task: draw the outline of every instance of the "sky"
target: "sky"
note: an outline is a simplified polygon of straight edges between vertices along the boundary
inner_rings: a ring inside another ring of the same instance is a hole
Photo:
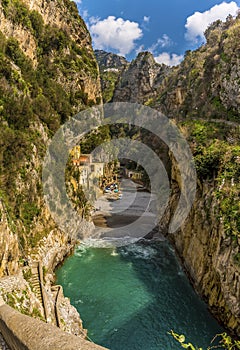
[[[172,66],[180,63],[184,56],[185,50],[192,50],[197,48],[205,42],[204,33],[209,24],[218,19],[225,20],[228,15],[236,16],[237,12],[240,7],[240,0],[229,1],[207,0],[101,0],[80,0],[76,1],[80,14],[85,21],[92,36],[94,49],[101,49],[121,55],[132,61],[140,51],[151,51],[158,63],[164,63]]]

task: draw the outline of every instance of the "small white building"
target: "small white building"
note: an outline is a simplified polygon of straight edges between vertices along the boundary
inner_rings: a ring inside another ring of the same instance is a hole
[[[98,162],[95,162],[91,163],[90,167],[91,169],[91,173],[94,173],[96,176],[100,177],[104,175],[104,165],[105,163]]]
[[[80,182],[79,180],[80,185],[84,186],[85,187],[89,187],[89,176],[90,170],[88,165],[82,165],[79,167],[80,173]]]

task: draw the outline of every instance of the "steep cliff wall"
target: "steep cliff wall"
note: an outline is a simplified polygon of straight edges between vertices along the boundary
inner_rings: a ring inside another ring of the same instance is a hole
[[[161,84],[162,78],[168,74],[169,68],[164,65],[160,65],[156,63],[151,53],[147,52],[143,52],[138,54],[137,58],[130,63],[122,73],[119,79],[115,89],[113,97],[113,101],[121,101],[136,102],[146,103],[149,99],[156,95],[157,91],[157,87]]]
[[[76,112],[101,101],[100,81],[97,66],[91,44],[91,39],[83,20],[79,17],[76,5],[71,1],[14,1],[2,1],[0,5],[0,38],[1,60],[0,74],[1,86],[1,109],[0,113],[1,123],[0,131],[1,137],[1,209],[2,216],[1,229],[1,251],[4,251],[0,273],[2,275],[15,271],[19,259],[27,257],[38,245],[39,241],[51,231],[55,226],[42,200],[41,175],[41,165],[45,150],[50,138],[60,125]]]
[[[225,182],[209,179],[208,181],[198,182],[197,194],[191,211],[186,220],[178,231],[172,234],[167,234],[169,238],[173,243],[178,253],[195,288],[204,298],[208,303],[211,310],[222,323],[235,334],[240,335],[240,272],[239,255],[240,239],[237,231],[231,231],[230,226],[230,219],[235,229],[236,218],[234,218],[234,210],[239,216],[239,209],[236,196],[240,195],[236,185],[232,185],[227,178]],[[164,232],[166,232],[171,218],[177,205],[182,181],[173,157],[172,159],[172,169],[171,173],[172,193],[168,208],[164,216],[160,221],[160,226]],[[226,196],[232,196],[236,201],[231,201],[232,209],[230,206],[227,210],[233,212],[231,214],[224,212],[223,208],[226,204]],[[231,189],[232,193],[230,194],[230,186],[236,187]]]
[[[31,270],[26,265],[38,261],[42,261],[44,276],[44,290],[46,295],[48,314],[48,322],[57,323],[54,315],[56,292],[51,289],[53,278],[53,270],[72,249],[76,241],[60,230],[56,226],[43,200],[41,177],[42,161],[51,138],[60,125],[77,112],[100,102],[102,98],[98,68],[92,48],[90,35],[83,21],[80,17],[75,3],[69,0],[35,0],[5,0],[0,3],[0,117],[0,231],[0,278],[0,291],[5,301],[23,312],[35,317],[45,318],[44,311],[32,281]],[[62,296],[59,300],[59,310],[63,329],[78,335],[82,334],[81,320],[69,301]],[[81,229],[89,230],[88,226]]]
[[[120,60],[119,55],[107,53],[103,51],[95,51],[96,56],[100,69],[103,93],[103,97],[107,95],[104,102],[133,102],[146,103],[149,99],[157,96],[157,91],[163,80],[167,76],[171,69],[165,65],[161,65],[155,62],[152,54],[148,52],[143,52],[139,53],[135,60],[130,63],[122,58]]]
[[[103,98],[103,102],[106,103],[111,101],[119,79],[123,72],[129,64],[127,60],[123,57],[118,55],[106,52],[102,50],[95,50],[95,55],[99,66],[101,79],[101,85]]]

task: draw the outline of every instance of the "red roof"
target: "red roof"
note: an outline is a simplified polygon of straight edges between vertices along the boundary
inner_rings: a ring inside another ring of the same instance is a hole
[[[80,162],[89,162],[89,156],[80,156]]]

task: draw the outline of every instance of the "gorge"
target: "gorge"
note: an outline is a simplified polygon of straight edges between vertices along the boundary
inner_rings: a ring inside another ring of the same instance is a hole
[[[63,286],[64,292],[81,314],[84,326],[88,329],[88,336],[96,343],[111,349],[178,349],[179,345],[167,333],[172,329],[182,333],[194,344],[207,347],[215,334],[220,333],[222,329],[207,310],[207,308],[194,291],[174,254],[174,250],[162,235],[154,240],[141,240],[136,243],[129,243],[127,236],[122,246],[114,246],[114,240],[110,240],[112,247],[106,246],[105,240],[93,239],[86,240],[77,247],[73,256],[69,257],[61,268],[57,269],[57,282]],[[143,196],[150,196],[149,192],[138,192],[142,195],[138,199],[132,188],[132,181],[124,178],[121,185],[123,198],[128,196],[128,200],[133,202],[130,212],[138,211],[142,208],[145,212]],[[130,216],[129,212],[114,214],[120,205],[119,201],[111,202],[112,209],[108,210],[107,201],[104,197],[101,201],[101,211],[112,215],[111,227],[125,223],[127,218],[129,223]],[[104,199],[106,203],[104,208]]]
[[[57,292],[52,287],[54,280],[54,270],[73,249],[77,241],[57,227],[43,199],[41,175],[43,158],[50,141],[57,130],[68,118],[85,109],[106,102],[137,102],[163,113],[174,121],[188,142],[193,154],[198,177],[196,198],[189,215],[176,234],[168,232],[168,227],[178,203],[182,184],[181,175],[174,155],[155,138],[141,130],[134,130],[134,138],[144,143],[153,145],[156,154],[163,157],[171,187],[171,195],[164,215],[159,223],[159,229],[154,238],[165,236],[175,248],[196,291],[203,297],[218,320],[235,336],[240,336],[240,265],[239,178],[240,174],[239,117],[240,110],[239,91],[240,18],[230,18],[225,22],[217,21],[206,32],[207,42],[196,51],[186,52],[184,60],[179,66],[171,67],[157,64],[150,53],[142,52],[130,63],[118,56],[100,51],[93,52],[90,35],[73,2],[69,0],[54,1],[42,0],[31,1],[5,0],[0,2],[0,49],[1,53],[0,82],[1,97],[0,102],[1,165],[0,176],[1,181],[0,196],[0,254],[0,290],[3,301],[21,312],[56,325],[55,305]],[[62,330],[83,337],[84,331],[77,311],[64,296],[60,294],[59,305],[59,317]],[[34,288],[31,267],[38,261],[43,267],[43,289],[46,296],[46,311]],[[103,142],[112,135],[116,137],[126,136],[129,130],[124,126],[116,130],[104,130],[98,134],[98,142]],[[81,211],[86,204],[80,188],[76,193],[70,189],[73,202]],[[95,263],[99,263],[99,255],[90,248],[83,255],[93,254]],[[180,268],[176,263],[170,249],[165,251],[176,268]],[[80,230],[91,230],[93,225],[90,219]],[[156,254],[162,255],[158,250],[150,246]],[[67,177],[66,181],[71,189],[71,182]],[[106,255],[112,264],[113,257]]]

